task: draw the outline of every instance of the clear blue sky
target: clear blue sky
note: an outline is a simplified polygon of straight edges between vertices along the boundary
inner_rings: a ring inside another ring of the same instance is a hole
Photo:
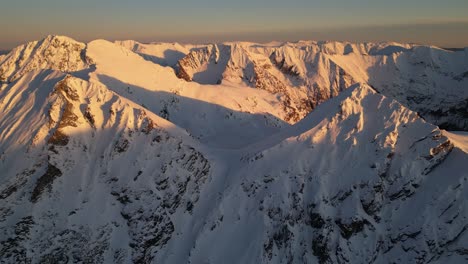
[[[381,41],[388,40],[423,43],[454,47],[468,46],[468,0],[330,0],[326,1],[308,0],[239,0],[232,1],[210,0],[173,1],[145,0],[82,0],[78,1],[62,0],[1,0],[0,9],[0,49],[7,49],[29,40],[39,39],[49,34],[66,35],[81,41],[87,41],[98,38],[113,39],[134,39],[142,41],[160,41],[205,42],[231,40],[245,40],[256,41],[312,39],[317,40]]]

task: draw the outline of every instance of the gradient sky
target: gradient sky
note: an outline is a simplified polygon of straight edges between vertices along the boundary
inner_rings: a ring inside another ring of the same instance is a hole
[[[311,0],[240,0],[230,1],[210,0],[186,1],[174,0],[170,1],[148,0],[82,0],[78,1],[62,0],[0,0],[0,49],[8,49],[27,41],[40,39],[50,34],[66,35],[81,41],[87,41],[99,38],[111,40],[120,39],[135,39],[143,42],[156,41],[203,42],[243,40],[262,42],[274,40],[346,40],[355,42],[366,41],[396,41],[438,45],[446,47],[468,47],[468,0],[329,0],[325,1]]]

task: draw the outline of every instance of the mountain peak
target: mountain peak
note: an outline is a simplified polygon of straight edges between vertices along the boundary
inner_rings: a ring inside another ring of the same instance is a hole
[[[63,35],[58,35],[50,34],[52,35],[48,35],[42,39],[42,41],[47,42],[57,41],[62,42],[79,43],[81,43],[70,37]]]
[[[0,63],[0,81],[7,82],[11,82],[19,78],[26,73],[34,70],[47,69],[58,70],[64,72],[72,72],[82,70],[88,66],[86,60],[84,52],[86,47],[84,43],[78,42],[68,37],[54,35],[50,35],[39,41],[35,41],[19,46],[6,55]]]

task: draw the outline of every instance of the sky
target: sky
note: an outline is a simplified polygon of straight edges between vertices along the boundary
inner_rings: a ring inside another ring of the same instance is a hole
[[[329,0],[325,1],[311,0],[237,0],[233,1],[211,0],[186,1],[174,0],[169,1],[153,0],[74,0],[0,0],[0,50],[6,50],[28,41],[41,39],[50,34],[65,35],[84,42],[100,38],[111,40],[133,39],[143,42],[161,41],[170,42],[201,43],[239,40],[256,42],[310,40],[335,40],[356,42],[375,41],[394,41],[436,45],[446,47],[468,47],[468,0]]]

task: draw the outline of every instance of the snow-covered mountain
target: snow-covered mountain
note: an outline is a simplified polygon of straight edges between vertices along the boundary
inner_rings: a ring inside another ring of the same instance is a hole
[[[230,82],[241,83],[282,95],[284,107],[291,109],[287,121],[294,123],[301,119],[320,103],[329,99],[356,82],[366,83],[385,95],[394,98],[432,122],[445,128],[467,130],[468,126],[466,113],[468,108],[468,92],[466,88],[468,83],[468,49],[456,52],[445,50],[435,47],[386,43],[375,44],[371,43],[361,44],[330,42],[300,42],[265,45],[249,43],[229,43],[221,45],[212,45],[192,50],[185,58],[179,61],[179,76],[187,80],[202,83],[213,83]]]
[[[192,45],[96,40],[86,44],[61,36],[50,36],[43,40],[22,45],[0,58],[1,81],[0,94],[0,261],[6,263],[413,263],[463,263],[468,261],[468,188],[468,136],[467,132],[448,132],[438,127],[468,131],[468,50],[454,52],[431,47],[391,43],[359,44],[332,42],[308,42],[259,44],[242,42],[204,45]]]

